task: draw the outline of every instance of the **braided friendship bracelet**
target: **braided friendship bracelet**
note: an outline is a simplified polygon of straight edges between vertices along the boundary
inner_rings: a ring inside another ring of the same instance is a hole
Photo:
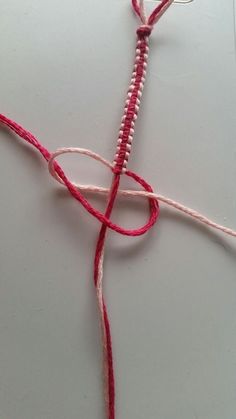
[[[132,0],[132,5],[135,12],[141,20],[141,25],[137,31],[137,38],[135,62],[130,85],[128,91],[117,143],[117,149],[112,163],[92,151],[81,148],[62,148],[53,153],[49,152],[33,135],[18,124],[0,113],[0,122],[33,146],[39,151],[48,163],[49,172],[59,183],[66,187],[72,196],[83,205],[88,212],[100,221],[101,226],[97,242],[94,260],[94,280],[100,316],[101,322],[104,365],[104,376],[106,415],[107,419],[115,419],[115,387],[113,361],[112,343],[109,319],[103,295],[103,265],[105,241],[107,230],[109,228],[123,235],[132,236],[142,235],[152,228],[159,216],[159,202],[166,204],[202,223],[210,227],[218,230],[230,236],[236,237],[236,231],[216,223],[197,212],[171,199],[155,193],[150,185],[141,177],[127,169],[134,134],[135,122],[137,118],[145,80],[149,49],[148,45],[149,37],[155,25],[174,0],[162,0],[148,18],[144,6],[144,0]],[[71,182],[55,159],[59,156],[68,153],[76,153],[87,156],[100,162],[111,170],[113,174],[111,187],[109,189],[97,186],[76,184]],[[131,197],[138,196],[147,199],[149,204],[149,218],[145,225],[137,229],[126,229],[112,222],[110,218],[116,199],[120,195]],[[104,214],[95,209],[83,195],[83,191],[107,196],[107,206]],[[123,190],[119,189],[120,180],[122,175],[128,176],[141,186],[143,190]]]

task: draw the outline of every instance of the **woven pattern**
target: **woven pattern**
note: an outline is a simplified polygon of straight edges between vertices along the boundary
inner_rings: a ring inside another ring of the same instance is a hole
[[[102,334],[104,374],[104,395],[107,419],[115,419],[115,384],[112,345],[111,330],[108,315],[103,293],[103,266],[106,234],[109,228],[120,234],[130,236],[138,236],[144,234],[153,227],[159,216],[159,202],[166,204],[208,226],[231,236],[236,237],[235,231],[212,221],[198,212],[162,195],[154,193],[152,188],[145,180],[135,173],[131,172],[127,167],[134,137],[135,123],[137,118],[146,76],[146,72],[149,49],[148,42],[154,26],[173,2],[173,0],[162,0],[154,10],[147,18],[143,0],[132,0],[133,9],[141,21],[141,25],[137,31],[137,38],[135,60],[130,86],[129,86],[120,128],[115,156],[112,163],[92,151],[81,148],[63,148],[51,153],[29,132],[12,120],[0,113],[0,122],[37,149],[47,162],[50,174],[61,184],[68,189],[69,193],[93,216],[101,223],[95,250],[94,263],[94,280],[99,310]],[[111,170],[112,178],[110,189],[93,185],[78,185],[70,181],[56,160],[59,155],[69,153],[76,153],[88,156],[102,163]],[[146,224],[136,229],[125,229],[110,220],[117,197],[121,195],[128,197],[140,196],[147,200],[149,207],[149,217]],[[83,191],[105,195],[107,199],[107,206],[104,214],[93,207],[83,195]],[[127,176],[131,178],[140,186],[142,190],[123,190],[119,189],[121,176]]]

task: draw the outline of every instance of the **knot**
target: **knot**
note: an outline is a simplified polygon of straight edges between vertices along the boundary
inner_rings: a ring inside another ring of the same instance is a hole
[[[126,229],[114,223],[106,216],[91,206],[81,193],[82,191],[90,193],[99,194],[109,196],[110,192],[110,189],[99,186],[91,185],[86,185],[76,184],[69,181],[62,169],[55,160],[58,157],[63,154],[72,153],[76,153],[87,156],[101,163],[112,171],[114,168],[113,164],[108,161],[98,154],[90,150],[79,148],[74,148],[62,148],[53,153],[49,154],[48,165],[50,174],[60,183],[67,188],[74,198],[82,204],[88,212],[109,228],[123,235],[130,236],[140,236],[149,230],[157,221],[159,214],[159,201],[167,205],[201,223],[216,230],[218,230],[229,236],[236,237],[236,231],[222,225],[218,224],[196,211],[180,203],[162,195],[153,192],[153,190],[147,182],[137,174],[127,170],[124,174],[133,180],[143,188],[140,190],[118,190],[118,195],[131,198],[138,197],[143,198],[149,201],[149,218],[147,223],[143,226],[137,229]]]
[[[149,37],[151,34],[153,27],[154,26],[148,25],[144,25],[140,26],[137,30],[137,34],[139,38]]]
[[[128,236],[140,236],[147,232],[156,222],[159,216],[159,205],[157,199],[152,196],[153,190],[149,184],[144,179],[132,172],[127,170],[124,174],[132,179],[143,188],[141,192],[147,193],[147,196],[143,195],[149,201],[149,217],[147,222],[142,227],[135,229],[126,229],[112,222],[109,217],[99,211],[91,205],[87,199],[83,196],[82,191],[109,195],[110,191],[111,190],[93,185],[82,185],[73,183],[69,180],[64,172],[55,159],[61,155],[70,153],[75,153],[87,156],[101,163],[112,171],[113,171],[114,165],[93,151],[81,148],[69,147],[71,148],[60,148],[55,152],[50,154],[48,161],[48,168],[50,173],[55,180],[64,185],[75,199],[80,202],[87,211],[103,224],[120,234]],[[130,194],[119,190],[117,194],[123,194],[129,196]],[[135,191],[136,194],[139,191]]]
[[[60,149],[53,153],[51,153],[38,141],[36,137],[14,121],[1,114],[0,115],[0,123],[6,126],[15,133],[38,150],[48,163],[49,170],[52,176],[59,182],[66,187],[73,197],[82,204],[87,211],[101,222],[111,229],[121,234],[129,236],[140,236],[149,230],[155,223],[159,215],[159,201],[175,209],[207,226],[220,231],[229,236],[236,237],[236,231],[225,226],[216,223],[198,212],[179,203],[167,197],[154,193],[151,187],[146,181],[136,174],[130,171],[126,171],[125,175],[132,179],[142,187],[142,191],[132,190],[118,190],[118,195],[135,197],[139,196],[149,200],[149,208],[150,216],[148,222],[141,228],[134,230],[127,230],[115,224],[103,214],[92,207],[88,201],[84,197],[81,192],[83,191],[109,195],[110,189],[105,188],[92,185],[78,185],[70,182],[62,169],[55,160],[59,155],[67,153],[77,153],[86,155],[100,162],[113,172],[114,165],[99,155],[89,150],[78,148],[68,148]]]

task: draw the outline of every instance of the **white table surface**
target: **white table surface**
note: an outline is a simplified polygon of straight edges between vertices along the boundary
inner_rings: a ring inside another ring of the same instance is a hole
[[[0,129],[0,186],[1,194],[0,217],[0,419],[103,419],[100,334],[92,280],[93,256],[99,224],[48,176],[45,163],[37,152],[4,129]],[[125,238],[109,232],[105,264],[105,292],[112,324],[117,390],[117,419],[236,419],[236,241],[210,231],[162,206],[160,220],[151,233],[142,238]],[[175,4],[153,32],[147,82],[136,133],[130,167],[148,180],[156,190],[203,212],[219,222],[236,228],[236,139],[236,72],[234,18],[234,2],[230,0],[196,0],[186,5]],[[64,146],[78,146],[92,149],[112,160],[126,91],[132,69],[137,22],[131,11],[129,0],[78,1],[34,0],[0,0],[1,63],[0,72],[1,112],[16,120],[32,132],[51,150]],[[109,185],[111,173],[86,158],[70,156],[60,160],[71,179]],[[143,223],[147,215],[145,203],[123,200],[119,204],[112,218],[129,228]],[[105,202],[93,199],[98,208],[103,208]]]

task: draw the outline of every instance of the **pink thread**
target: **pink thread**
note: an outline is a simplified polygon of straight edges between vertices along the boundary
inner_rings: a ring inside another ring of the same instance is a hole
[[[129,87],[120,129],[117,147],[117,151],[114,160],[114,173],[120,174],[125,173],[127,166],[129,157],[131,150],[135,126],[135,122],[137,118],[146,76],[146,69],[149,49],[148,44],[148,37],[151,33],[151,29],[147,26],[141,26],[137,32],[138,36],[136,48],[135,62],[131,82]]]
[[[133,9],[140,19],[143,24],[152,26],[156,24],[160,18],[171,5],[172,4],[174,0],[166,0],[162,1],[159,4],[153,11],[149,17],[147,17],[143,0],[132,0]]]
[[[197,212],[169,198],[154,193],[151,187],[146,181],[136,174],[126,169],[131,149],[134,132],[135,123],[138,113],[145,80],[148,55],[148,39],[155,25],[174,0],[162,0],[148,18],[144,6],[144,0],[132,0],[132,7],[141,20],[141,25],[137,31],[137,39],[135,63],[130,86],[128,92],[120,129],[116,154],[112,164],[97,154],[89,150],[78,148],[63,148],[51,153],[29,132],[12,120],[0,114],[0,122],[8,127],[14,132],[37,149],[47,161],[50,174],[60,183],[67,188],[71,195],[92,215],[102,223],[97,242],[94,260],[94,278],[101,323],[104,366],[104,386],[106,410],[108,419],[115,419],[115,387],[111,333],[109,320],[103,294],[103,265],[106,233],[109,228],[121,234],[131,236],[138,236],[147,232],[155,223],[159,215],[159,201],[164,203],[188,215],[198,221],[231,236],[236,237],[235,231],[214,222]],[[114,173],[110,189],[92,185],[78,185],[71,182],[55,159],[65,153],[77,153],[88,156],[100,162],[109,168]],[[137,229],[125,229],[109,220],[118,194],[129,197],[139,196],[147,199],[149,203],[149,220],[145,225]],[[105,215],[95,209],[82,194],[83,191],[97,193],[106,195],[108,199]],[[140,191],[119,189],[120,180],[122,173],[131,178],[144,189]]]
[[[135,190],[125,190],[119,189],[117,193],[120,196],[134,197],[147,198],[145,199],[151,198],[155,199],[159,203],[161,202],[189,216],[193,219],[214,229],[218,230],[227,235],[231,236],[236,237],[236,231],[219,224],[215,223],[213,220],[209,219],[202,214],[182,204],[163,195],[153,192],[149,192],[145,190],[141,191]],[[58,177],[53,164],[55,158],[63,154],[70,153],[76,153],[80,154],[85,155],[95,160],[101,162],[105,166],[112,170],[113,166],[111,163],[98,154],[92,151],[87,149],[77,148],[59,148],[56,152],[52,153],[48,165],[50,174],[61,184],[64,185],[60,178]],[[90,193],[105,195],[105,196],[109,194],[110,189],[93,185],[85,185],[74,183],[73,184],[75,187],[82,191]],[[138,176],[131,171],[126,171],[127,176],[131,174],[132,179]]]
[[[145,225],[140,228],[136,229],[125,229],[114,223],[108,218],[103,214],[94,208],[83,196],[79,190],[77,190],[67,177],[62,169],[59,164],[55,162],[55,171],[68,190],[75,199],[80,202],[85,209],[92,215],[109,228],[115,231],[120,234],[130,236],[137,236],[145,234],[155,223],[159,214],[155,201],[152,202],[149,221]],[[46,161],[49,161],[52,155],[31,133],[26,130],[21,126],[12,120],[1,114],[0,115],[0,121],[2,124],[7,126],[18,135],[26,141],[32,145],[42,154]],[[151,186],[146,183],[142,178],[134,179],[149,192],[152,192]],[[127,173],[126,175],[131,177],[133,176]]]

